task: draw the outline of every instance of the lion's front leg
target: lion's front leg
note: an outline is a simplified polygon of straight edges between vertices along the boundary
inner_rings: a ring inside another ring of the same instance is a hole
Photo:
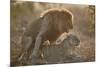
[[[39,52],[39,48],[40,46],[42,41],[42,37],[41,36],[37,36],[36,39],[34,48],[31,56],[37,56],[38,50]]]
[[[44,41],[43,46],[49,46],[50,45],[50,41],[49,40],[45,40],[47,41]]]
[[[42,38],[39,34],[36,38],[36,39],[33,51],[29,58],[31,59],[33,64],[35,64],[37,61],[38,56],[41,43],[42,43]]]
[[[43,42],[43,44],[42,48],[45,47],[49,47],[51,45],[49,40],[47,40]],[[44,58],[44,55],[41,49],[41,57]]]

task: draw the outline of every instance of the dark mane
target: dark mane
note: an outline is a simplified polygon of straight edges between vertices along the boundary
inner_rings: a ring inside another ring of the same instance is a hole
[[[56,30],[54,31],[58,31],[62,33],[63,32],[68,32],[68,30],[73,28],[73,23],[72,25],[73,21],[73,16],[71,12],[66,9],[49,9],[45,11],[39,16],[44,19],[44,21],[48,21],[49,26],[50,26],[54,29]],[[48,22],[44,22],[46,23]]]

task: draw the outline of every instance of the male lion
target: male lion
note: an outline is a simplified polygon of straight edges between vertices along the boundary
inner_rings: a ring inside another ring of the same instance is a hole
[[[35,63],[36,59],[38,56],[39,50],[44,42],[48,40],[50,44],[55,43],[55,42],[59,36],[60,36],[64,33],[66,32],[67,34],[69,31],[69,30],[73,29],[73,23],[72,25],[73,21],[73,16],[71,12],[66,9],[59,9],[53,8],[55,9],[49,9],[43,12],[40,16],[40,18],[35,21],[31,24],[29,25],[23,36],[22,45],[24,45],[20,54],[19,60],[21,60],[21,59],[26,52],[29,56],[27,57],[34,58],[33,61],[34,61],[33,64]],[[27,37],[27,39],[24,38]]]

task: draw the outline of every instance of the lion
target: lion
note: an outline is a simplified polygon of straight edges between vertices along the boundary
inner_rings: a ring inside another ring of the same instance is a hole
[[[24,33],[23,37],[22,44],[23,45],[21,53],[19,54],[19,58],[18,60],[20,61],[24,55],[25,53],[29,53],[26,55],[29,55],[28,58],[34,58],[33,61],[34,61],[33,64],[34,64],[36,59],[38,56],[39,50],[40,50],[43,43],[48,40],[50,44],[55,43],[55,42],[59,36],[60,36],[64,33],[67,32],[65,33],[69,33],[69,31],[73,29],[73,15],[69,10],[62,8],[63,9],[52,8],[54,9],[49,9],[45,11],[42,13],[41,14],[39,18],[40,19],[38,19],[29,25],[27,29]],[[27,38],[29,39],[26,39]]]
[[[60,63],[71,62],[76,61],[80,61],[80,58],[77,58],[78,54],[77,56],[74,52],[76,47],[78,47],[80,43],[80,39],[74,34],[65,35],[67,34],[65,33],[64,33],[55,41],[56,43],[55,44],[57,43],[57,45],[43,45],[45,47],[42,48],[43,56],[43,60],[46,60],[41,63],[42,65],[42,63],[47,64],[51,64]],[[64,39],[63,41],[61,40]],[[43,43],[46,44],[48,43]],[[73,59],[76,58],[78,59]]]

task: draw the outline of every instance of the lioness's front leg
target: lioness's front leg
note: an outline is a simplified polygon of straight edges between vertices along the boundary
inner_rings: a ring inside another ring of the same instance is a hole
[[[69,34],[65,32],[61,34],[53,44],[57,45],[61,44],[64,40],[65,39],[66,39]]]

